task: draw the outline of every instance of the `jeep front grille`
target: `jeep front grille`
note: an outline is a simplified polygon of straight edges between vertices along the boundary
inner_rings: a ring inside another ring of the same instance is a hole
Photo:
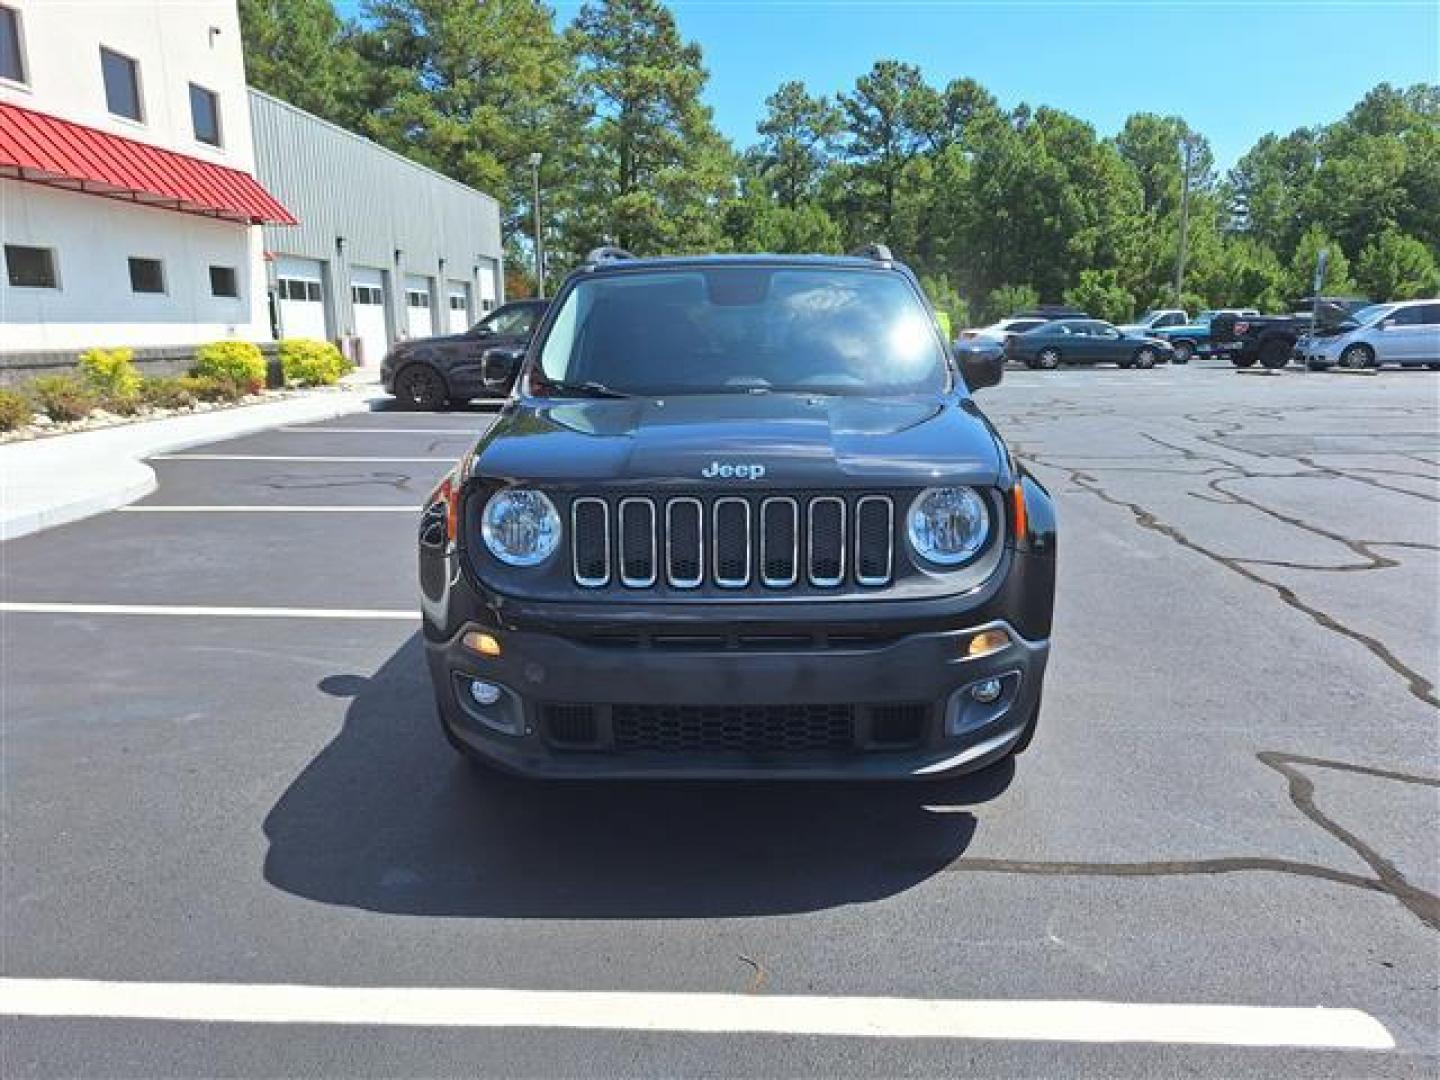
[[[575,497],[570,503],[571,561],[574,581],[587,590],[615,585],[636,590],[662,584],[681,591],[708,585],[731,591],[756,586],[781,590],[802,584],[819,589],[836,589],[848,583],[864,587],[886,586],[893,578],[895,534],[894,503],[889,495],[872,494],[850,497],[829,494],[803,497],[727,495],[708,499],[686,496],[666,498],[634,497],[610,500],[592,496]]]

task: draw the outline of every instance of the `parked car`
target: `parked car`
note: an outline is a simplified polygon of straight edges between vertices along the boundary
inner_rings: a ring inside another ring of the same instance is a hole
[[[1339,325],[1355,311],[1367,306],[1368,301],[1352,298],[1309,298],[1296,301],[1294,313],[1286,315],[1234,315],[1223,312],[1211,321],[1211,347],[1229,358],[1235,367],[1251,368],[1257,361],[1266,368],[1276,369],[1285,367],[1290,361],[1296,342],[1311,329],[1317,311],[1321,326]]]
[[[1211,340],[1211,327],[1213,319],[1222,314],[1241,316],[1259,316],[1257,309],[1218,309],[1201,311],[1191,322],[1156,329],[1149,332],[1154,336],[1169,342],[1175,349],[1174,363],[1186,364],[1194,356],[1207,356],[1216,351]]]
[[[503,396],[509,393],[509,384],[486,384],[482,372],[485,354],[493,349],[512,352],[512,371],[548,307],[547,300],[528,299],[507,303],[461,333],[398,342],[387,355],[381,366],[382,387],[406,407],[431,410],[462,403],[478,396]]]
[[[987,326],[967,328],[961,331],[957,342],[973,341],[979,339],[1002,342],[1007,334],[1022,333],[1035,328],[1050,320],[1044,317],[1035,317],[1021,316],[1002,319]]]
[[[643,260],[604,250],[563,283],[501,416],[426,501],[419,537],[422,634],[444,733],[459,752],[509,771],[537,777],[844,778],[924,780],[978,769],[1021,752],[1036,733],[1054,600],[1055,517],[1051,498],[1010,454],[971,396],[1002,378],[998,361],[954,361],[915,276],[878,245],[862,256],[701,256]]]
[[[986,327],[965,329],[953,344],[957,357],[983,357],[1003,360],[1005,338],[1011,335],[1026,332],[1049,321],[1044,317],[1026,317],[1005,318]]]
[[[1425,365],[1440,370],[1440,298],[1368,306],[1357,311],[1336,325],[1325,327],[1302,336],[1295,345],[1295,359],[1314,371],[1337,366],[1350,369],[1378,367],[1391,363],[1407,366]]]
[[[1146,333],[1169,327],[1184,325],[1190,321],[1187,313],[1182,309],[1154,309],[1146,311],[1135,323],[1123,324],[1119,328],[1122,332],[1135,334]]]
[[[1112,362],[1123,368],[1136,367],[1146,369],[1170,360],[1175,351],[1169,344],[1157,338],[1138,333],[1126,333],[1108,322],[1086,319],[1053,321],[1023,334],[1013,335],[1006,340],[1005,353],[1007,359],[1022,362],[1031,368],[1050,370],[1065,364],[1088,364]]]

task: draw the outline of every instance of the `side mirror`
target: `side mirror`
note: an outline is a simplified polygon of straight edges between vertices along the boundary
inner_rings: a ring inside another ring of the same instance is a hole
[[[488,324],[481,324],[475,327],[474,332],[475,336],[483,338],[491,337],[495,335],[495,330]]]
[[[1002,379],[1004,367],[1004,355],[993,353],[965,353],[960,356],[960,366],[962,375],[969,389],[973,392],[981,389],[998,385]]]
[[[502,348],[486,350],[481,359],[481,370],[482,382],[487,390],[496,391],[508,391],[513,383],[518,372],[521,355],[514,350]]]
[[[1380,329],[1385,330],[1392,329],[1396,324],[1393,319],[1388,318],[1380,322]]]

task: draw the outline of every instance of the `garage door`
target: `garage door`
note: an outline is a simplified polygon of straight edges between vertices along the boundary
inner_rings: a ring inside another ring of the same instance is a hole
[[[431,279],[425,277],[409,276],[406,280],[406,306],[408,335],[412,338],[421,338],[433,336],[435,332],[431,306]]]
[[[448,325],[450,333],[458,333],[468,329],[472,322],[470,307],[470,294],[468,285],[461,282],[450,282],[447,287],[448,313]]]
[[[283,337],[328,340],[322,282],[323,277],[321,264],[317,261],[281,256],[277,266],[277,295],[279,304],[281,328]]]
[[[351,294],[355,333],[361,344],[360,362],[366,366],[377,366],[384,357],[389,346],[384,289],[384,275],[380,269],[357,267],[352,269]]]
[[[497,284],[498,268],[494,259],[482,258],[479,272],[480,310],[481,315],[495,309],[498,305],[498,289]]]

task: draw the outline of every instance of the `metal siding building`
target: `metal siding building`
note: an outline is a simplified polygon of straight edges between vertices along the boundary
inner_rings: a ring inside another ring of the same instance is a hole
[[[462,329],[503,300],[502,244],[497,200],[253,88],[249,92],[257,177],[299,220],[299,226],[263,229],[273,307],[282,336],[326,338],[352,344],[352,355],[370,368],[377,365],[390,341]]]

